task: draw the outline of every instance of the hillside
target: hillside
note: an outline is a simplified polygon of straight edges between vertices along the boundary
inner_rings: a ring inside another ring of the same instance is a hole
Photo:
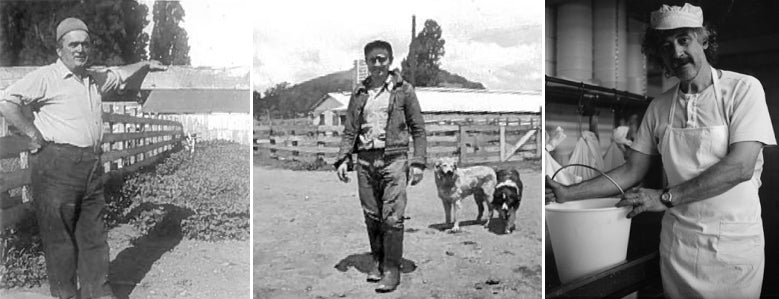
[[[442,69],[439,73],[438,76],[440,82],[437,87],[467,88],[465,89],[486,89],[482,83],[476,82],[471,81],[457,74],[454,74]]]
[[[329,92],[348,91],[352,89],[352,79],[353,69],[338,72],[315,78],[290,87],[275,95],[261,99],[261,93],[257,91],[253,92],[254,111],[256,115],[264,115],[270,107],[275,112],[276,116],[285,117],[294,117],[298,114],[304,114],[312,109],[312,105],[323,96]],[[481,83],[470,81],[459,75],[450,73],[442,69],[438,76],[441,82],[438,86],[445,87],[469,88],[474,89],[486,89]]]
[[[350,90],[352,85],[352,70],[348,70],[330,74],[309,80],[290,87],[284,90],[279,94],[265,98],[260,98],[260,94],[256,90],[253,95],[254,107],[255,114],[266,111],[270,106],[282,116],[293,117],[295,113],[304,113],[310,110],[311,105],[324,95],[330,92]]]

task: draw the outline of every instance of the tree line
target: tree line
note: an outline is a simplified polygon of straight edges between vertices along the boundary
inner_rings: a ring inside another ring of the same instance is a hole
[[[180,26],[186,14],[179,1],[155,1],[152,12],[154,24],[151,36],[142,30],[149,24],[149,7],[134,0],[33,1],[2,1],[0,3],[0,66],[36,66],[50,64],[57,60],[55,29],[61,20],[70,17],[76,17],[84,21],[89,28],[95,50],[91,60],[93,64],[110,66],[127,64],[149,59],[156,59],[167,65],[190,65],[189,49],[187,31]]]

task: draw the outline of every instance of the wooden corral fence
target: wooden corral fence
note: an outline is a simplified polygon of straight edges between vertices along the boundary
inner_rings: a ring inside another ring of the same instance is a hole
[[[428,159],[430,163],[441,157],[457,157],[461,165],[498,162],[540,158],[542,148],[539,134],[540,123],[538,118],[530,118],[526,121],[502,122],[490,124],[426,124],[428,146]],[[313,160],[321,158],[329,163],[333,163],[339,149],[340,135],[343,130],[343,126],[314,126],[310,125],[258,125],[254,127],[255,140],[254,151],[267,151],[272,158],[301,160]]]
[[[258,125],[263,125],[274,126],[272,125],[281,126],[297,126],[314,125],[314,119],[305,117],[300,118],[280,119],[270,119],[266,117],[264,118],[260,118],[257,122]]]
[[[330,127],[320,126],[314,126],[313,120],[309,118],[274,119],[266,117],[262,117],[258,120],[254,119],[253,132],[253,142],[255,145],[255,150],[257,150],[256,144],[263,143],[269,143],[271,128],[276,127],[302,127],[312,129],[320,127],[324,130]]]
[[[156,116],[139,113],[137,108],[128,108],[123,105],[103,104],[103,116],[104,126],[102,162],[106,177],[114,175],[134,172],[143,167],[153,165],[165,153],[179,146],[184,137],[181,123]],[[5,228],[16,223],[25,217],[29,217],[31,196],[29,188],[31,181],[29,142],[29,138],[14,133],[4,119],[0,116],[0,167],[0,228]]]

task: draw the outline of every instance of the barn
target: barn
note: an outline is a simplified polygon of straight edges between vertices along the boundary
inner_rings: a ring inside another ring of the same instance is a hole
[[[540,115],[542,105],[544,100],[540,91],[506,91],[453,88],[421,87],[415,89],[426,123],[457,123],[492,122],[503,119],[517,119],[530,115]],[[343,123],[351,92],[333,92],[325,95],[313,105],[312,111],[313,117],[313,125],[336,126]]]
[[[159,77],[148,86],[145,82],[141,89],[141,96],[140,100],[142,112],[163,116],[167,119],[178,121],[182,124],[185,133],[196,135],[198,140],[227,140],[247,145],[251,144],[251,133],[249,129],[252,125],[251,110],[249,98],[248,71],[244,68],[225,69],[187,68],[172,68],[162,74],[178,77],[171,78]]]

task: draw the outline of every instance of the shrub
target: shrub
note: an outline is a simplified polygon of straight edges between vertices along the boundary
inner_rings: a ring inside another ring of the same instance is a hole
[[[149,232],[162,222],[168,211],[161,205],[170,205],[189,211],[190,215],[181,221],[182,230],[185,236],[194,239],[213,241],[229,239],[246,240],[249,236],[249,161],[250,149],[244,145],[223,141],[206,141],[198,144],[194,156],[184,151],[174,153],[168,157],[151,172],[141,172],[126,179],[116,202],[111,204],[118,213],[110,217],[119,221],[126,219],[144,233]]]
[[[0,233],[0,238],[2,241],[2,246],[0,249],[0,287],[4,288],[23,287],[33,287],[40,286],[47,278],[45,261],[42,243],[38,234],[38,228],[35,218],[31,217],[17,223],[15,227],[9,228]]]

